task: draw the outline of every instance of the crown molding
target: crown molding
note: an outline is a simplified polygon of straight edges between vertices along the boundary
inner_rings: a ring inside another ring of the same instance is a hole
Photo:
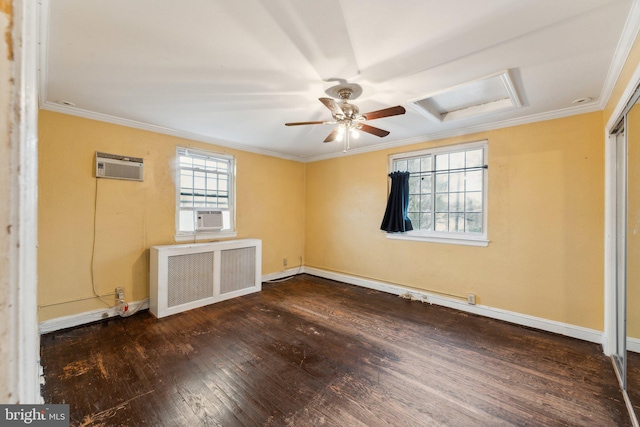
[[[339,152],[326,154],[304,158],[300,161],[307,163],[358,154],[389,149],[414,144],[454,137],[469,135],[474,133],[483,132],[521,125],[573,116],[602,110],[598,102],[593,102],[573,107],[521,117],[466,127],[428,134],[421,136],[363,147],[350,149],[347,153]]]
[[[599,99],[600,109],[604,109],[609,101],[618,80],[640,30],[640,0],[633,0],[633,2],[612,59]]]
[[[132,120],[95,112],[70,106],[63,105],[48,101],[46,101],[39,107],[43,110],[66,114],[84,118],[128,127],[182,138],[195,141],[198,141],[242,151],[265,155],[273,157],[301,162],[301,158],[255,147],[231,142],[193,133]]]
[[[95,112],[78,108],[45,101],[40,108],[46,110],[138,129],[216,145],[247,152],[265,155],[304,163],[308,163],[335,158],[360,154],[414,144],[493,130],[542,121],[550,120],[602,110],[599,103],[591,103],[569,108],[489,123],[460,128],[389,142],[351,149],[346,153],[340,151],[317,156],[303,157],[294,156],[246,145],[231,142],[193,133],[169,128]]]

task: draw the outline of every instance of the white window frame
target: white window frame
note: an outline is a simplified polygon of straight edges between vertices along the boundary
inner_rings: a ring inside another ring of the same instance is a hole
[[[218,153],[210,151],[185,147],[176,147],[175,168],[176,201],[175,216],[175,227],[176,231],[175,240],[179,242],[189,241],[206,240],[236,237],[237,233],[235,227],[236,220],[235,215],[236,197],[235,199],[236,190],[235,186],[236,178],[236,164],[235,157],[231,155]],[[181,205],[180,201],[181,189],[181,174],[180,157],[184,153],[191,153],[195,155],[209,157],[216,159],[224,159],[230,163],[229,180],[229,207],[222,210],[228,211],[230,220],[230,229],[199,231],[180,231],[180,219]]]
[[[456,232],[449,232],[425,230],[416,230],[400,233],[386,233],[387,239],[406,240],[474,246],[484,247],[488,246],[489,242],[487,230],[488,218],[488,170],[486,166],[483,170],[483,183],[482,196],[483,200],[482,213],[482,233]],[[441,154],[452,153],[480,148],[483,148],[483,165],[488,165],[488,140],[478,141],[434,148],[394,154],[389,156],[389,162],[388,167],[389,173],[394,172],[394,161],[405,159],[431,155],[434,160],[436,155]]]

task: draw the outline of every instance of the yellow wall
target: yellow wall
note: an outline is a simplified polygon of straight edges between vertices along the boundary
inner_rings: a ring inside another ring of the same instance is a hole
[[[417,288],[463,296],[473,291],[480,304],[600,330],[603,322],[603,186],[602,113],[594,113],[393,149],[304,164],[205,144],[168,136],[50,112],[40,112],[39,269],[39,305],[44,305],[91,296],[91,259],[93,243],[94,197],[97,183],[98,199],[96,215],[95,282],[99,292],[112,292],[116,286],[124,286],[128,300],[140,300],[148,296],[148,246],[174,243],[175,190],[171,165],[177,145],[207,148],[232,153],[237,157],[237,238],[256,237],[264,240],[263,274],[282,270],[282,258],[287,257],[292,267],[304,255],[305,265]],[[379,229],[386,202],[388,154],[483,139],[489,140],[489,248],[390,240]],[[145,158],[145,182],[93,179],[93,162],[95,150]],[[91,300],[40,308],[40,321],[105,307],[99,301]]]
[[[173,163],[177,146],[197,147],[236,155],[237,183],[237,238],[260,238],[263,243],[263,275],[283,270],[282,259],[288,258],[292,267],[304,253],[304,164],[272,157],[219,147],[174,137],[41,110],[39,120],[39,306],[92,296],[91,271],[94,235],[94,212],[96,220],[94,274],[96,288],[102,293],[114,292],[115,287],[124,286],[126,299],[133,302],[148,297],[149,246],[175,244],[175,191]],[[135,182],[94,178],[95,151],[145,158],[144,182]],[[104,303],[92,299],[40,308],[39,321],[107,307]],[[96,210],[94,208],[96,189],[98,194]]]
[[[413,288],[463,296],[475,292],[479,304],[599,330],[603,329],[604,164],[602,112],[587,114],[410,146],[316,162],[307,165],[305,257],[308,266],[394,283]],[[483,139],[489,140],[488,235],[491,242],[486,248],[387,239],[379,229],[386,205],[388,154]]]

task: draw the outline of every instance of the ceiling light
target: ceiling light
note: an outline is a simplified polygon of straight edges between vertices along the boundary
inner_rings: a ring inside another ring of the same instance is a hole
[[[580,98],[573,101],[572,102],[572,103],[577,105],[587,103],[593,100],[593,98],[589,97],[583,97],[585,98]]]

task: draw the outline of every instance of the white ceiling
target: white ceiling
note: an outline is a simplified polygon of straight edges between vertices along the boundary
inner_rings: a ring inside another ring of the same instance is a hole
[[[601,109],[608,98],[638,27],[638,0],[274,0],[184,0],[180,2],[153,0],[42,0],[41,108],[182,136],[226,146],[306,161],[342,155],[342,143],[322,143],[332,129],[329,125],[285,127],[284,122],[331,120],[330,111],[317,100],[339,79],[360,85],[364,93],[354,101],[362,113],[402,104],[408,110],[405,115],[383,118],[367,123],[391,131],[385,139],[366,134],[351,143],[353,153]],[[502,112],[437,123],[410,107],[410,102],[508,69],[523,107]],[[580,98],[593,99],[578,105],[571,102]]]

